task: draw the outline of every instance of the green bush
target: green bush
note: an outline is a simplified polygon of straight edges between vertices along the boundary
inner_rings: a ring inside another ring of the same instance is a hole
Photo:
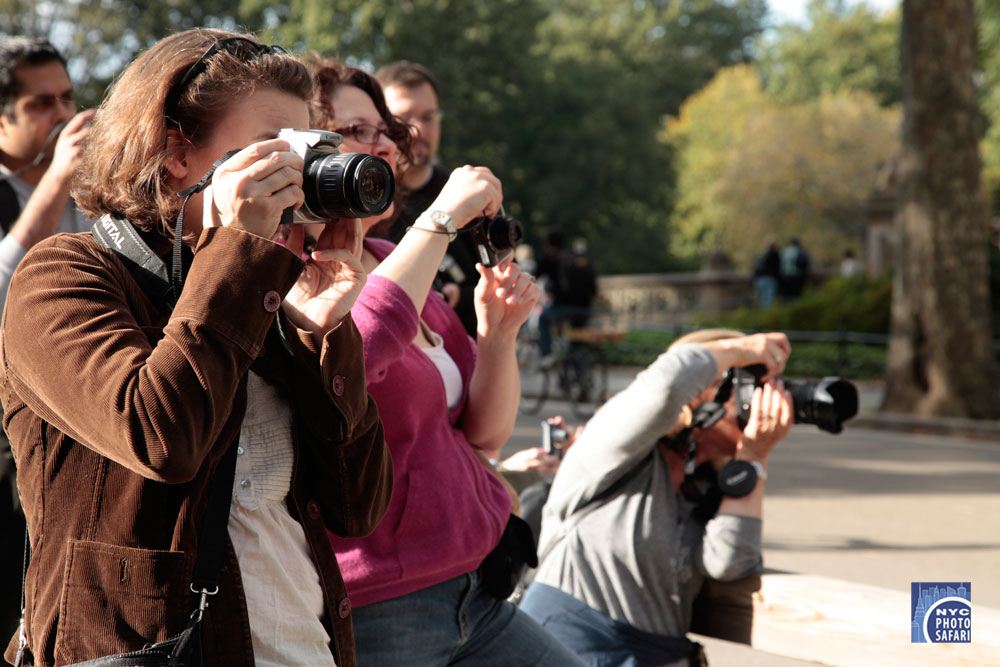
[[[790,303],[775,303],[769,309],[751,308],[739,309],[721,316],[701,318],[696,322],[700,326],[721,326],[750,331],[756,330],[811,331],[847,331],[863,333],[888,333],[889,329],[891,294],[891,277],[873,279],[862,275],[848,278],[838,276],[827,280],[819,288],[806,292],[802,297]]]

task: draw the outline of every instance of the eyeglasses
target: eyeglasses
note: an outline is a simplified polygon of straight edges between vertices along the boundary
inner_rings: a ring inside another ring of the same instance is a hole
[[[75,108],[75,100],[73,90],[71,89],[58,94],[49,93],[32,95],[28,97],[25,105],[28,109],[44,113],[52,110],[60,103],[67,106]]]
[[[387,130],[370,124],[362,123],[344,127],[333,131],[345,137],[351,137],[359,143],[373,145],[377,143],[381,134],[392,140]]]
[[[444,114],[443,110],[435,109],[426,112],[418,116],[400,116],[403,120],[410,124],[417,123],[428,125],[442,121]]]
[[[243,37],[229,37],[214,42],[170,89],[165,99],[164,106],[165,117],[171,118],[176,113],[182,93],[196,78],[207,70],[210,59],[220,51],[224,51],[237,58],[244,63],[249,63],[265,55],[280,54],[288,54],[286,50],[278,45],[265,45]]]

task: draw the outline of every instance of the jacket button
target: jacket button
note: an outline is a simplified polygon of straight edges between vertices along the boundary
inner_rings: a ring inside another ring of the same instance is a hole
[[[349,598],[344,597],[340,602],[338,606],[338,614],[341,619],[346,619],[350,615],[351,611],[351,604]]]
[[[315,519],[320,518],[321,514],[320,508],[318,503],[314,500],[310,500],[307,504],[307,512],[310,518]]]
[[[270,290],[264,295],[263,305],[266,311],[272,313],[278,310],[281,304],[281,296],[276,290]]]
[[[335,375],[332,381],[332,389],[335,395],[339,397],[343,394],[344,390],[344,381],[341,375]]]

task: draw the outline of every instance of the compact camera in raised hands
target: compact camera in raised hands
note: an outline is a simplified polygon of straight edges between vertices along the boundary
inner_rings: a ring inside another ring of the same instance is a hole
[[[524,239],[524,232],[522,224],[516,219],[506,216],[501,206],[500,212],[493,218],[481,217],[470,222],[467,227],[470,231],[480,261],[484,267],[491,267],[499,264],[504,260],[513,255],[514,249]]]
[[[390,165],[382,158],[364,153],[341,153],[338,149],[342,141],[341,134],[322,130],[285,128],[279,131],[278,138],[288,141],[291,151],[304,159],[303,178],[304,203],[293,215],[286,211],[282,223],[295,222],[303,223],[322,222],[339,218],[364,218],[381,214],[389,208],[395,192],[395,179]]]

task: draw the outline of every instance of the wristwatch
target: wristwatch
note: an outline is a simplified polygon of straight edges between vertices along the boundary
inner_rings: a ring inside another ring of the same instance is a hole
[[[723,495],[736,498],[748,495],[756,486],[758,479],[766,479],[766,472],[762,464],[757,461],[748,461],[740,459],[729,460],[719,471],[717,479],[719,489]]]
[[[429,210],[420,214],[414,223],[414,227],[421,228],[426,230],[443,232],[449,234],[449,240],[454,240],[457,235],[457,230],[452,216],[445,212],[440,210]]]

